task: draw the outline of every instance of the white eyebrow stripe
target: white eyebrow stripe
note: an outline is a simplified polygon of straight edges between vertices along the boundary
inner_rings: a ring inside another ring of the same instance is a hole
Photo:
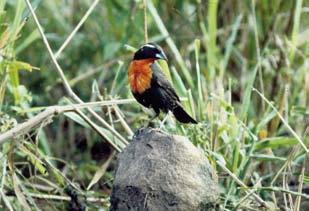
[[[149,44],[145,44],[143,47],[156,48],[154,45]]]

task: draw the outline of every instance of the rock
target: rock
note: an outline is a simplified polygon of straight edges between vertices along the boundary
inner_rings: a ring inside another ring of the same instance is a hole
[[[217,177],[203,153],[198,149],[185,137],[168,135],[155,129],[146,128],[136,134],[132,141],[118,157],[118,163],[110,202],[111,206],[110,210],[198,210],[212,210],[216,208],[219,196],[219,190],[217,182]]]

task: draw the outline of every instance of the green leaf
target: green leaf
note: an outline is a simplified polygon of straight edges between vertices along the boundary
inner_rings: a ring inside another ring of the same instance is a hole
[[[189,114],[195,119],[196,119],[196,115],[195,111],[194,102],[191,90],[189,90],[188,89],[187,94],[189,100],[184,103],[186,108],[187,108],[189,107],[190,109],[186,111],[190,111]],[[188,106],[187,104],[188,102]]]
[[[133,53],[134,53],[139,49],[137,49],[134,47],[127,44],[125,44],[124,47],[127,51],[129,51]]]
[[[226,43],[224,58],[222,61],[222,70],[225,71],[231,54],[234,41],[235,41],[238,29],[239,29],[242,18],[243,15],[241,14],[237,16],[235,23],[234,23],[232,28],[232,32]]]
[[[18,61],[14,60],[16,61],[9,62],[11,63],[9,64],[12,69],[16,69],[17,71],[22,70],[26,70],[31,72],[33,69],[37,69],[38,68],[33,68],[29,63]]]
[[[189,100],[190,101],[181,102],[187,112],[189,110],[191,111],[190,99],[190,95],[183,82],[183,81],[174,66],[170,69],[172,70],[174,84],[176,91],[177,94],[181,97],[187,97]],[[191,102],[193,101],[191,98]]]
[[[122,61],[118,61],[118,66],[116,74],[114,79],[112,83],[111,90],[111,95],[114,96],[124,85],[125,87],[125,80],[124,80],[125,78],[123,72],[125,71],[122,71],[123,63]]]
[[[14,96],[15,104],[19,104],[20,100],[20,95],[17,88],[19,85],[19,78],[18,71],[16,67],[17,66],[11,65],[9,65],[9,74],[10,80],[12,87],[13,94]]]
[[[202,81],[200,68],[199,61],[199,57],[201,41],[199,39],[195,39],[195,57],[196,63],[195,61],[196,67],[197,82],[198,96],[198,115],[199,119],[202,119],[203,117],[203,108],[205,108],[205,106],[202,89]]]
[[[103,97],[102,96],[100,92],[99,86],[97,82],[97,80],[93,80],[91,88],[92,87],[91,91],[92,89],[92,94],[93,94],[97,97],[102,100]]]
[[[29,204],[27,202],[25,195],[21,190],[19,186],[23,184],[21,182],[15,173],[14,171],[12,174],[13,185],[14,187],[14,191],[18,200],[18,201],[23,208],[28,211],[30,211],[31,210]]]
[[[186,96],[187,90],[183,82],[183,81],[177,71],[175,67],[171,67],[173,78],[174,83],[177,94],[182,97]]]
[[[262,129],[277,115],[276,111],[272,110],[270,112],[266,112],[266,114],[259,123],[256,127],[257,128],[256,130],[258,131]]]
[[[1,109],[1,105],[3,105],[3,101],[5,94],[7,82],[7,76],[4,76],[3,80],[0,80],[0,111]]]
[[[257,160],[262,161],[286,161],[286,158],[282,157],[280,157],[272,155],[258,154],[253,154],[255,155],[251,155],[250,157]]]
[[[107,169],[110,164],[110,163],[114,157],[115,153],[114,153],[108,158],[109,159],[102,164],[102,165],[96,172],[92,179],[87,188],[87,190],[90,190],[91,187],[99,181],[101,177],[105,174]]]
[[[6,2],[6,0],[1,0],[0,3],[0,12],[3,12]],[[1,19],[0,18],[0,20],[1,20]]]
[[[257,150],[259,150],[269,148],[273,148],[286,147],[298,144],[298,142],[295,138],[291,137],[274,137],[272,138],[267,138],[256,143],[255,148]]]
[[[30,151],[25,147],[24,146],[20,146],[19,149],[25,154],[28,159],[33,165],[42,175],[47,176],[48,176],[48,173],[46,169],[45,165],[39,157],[38,157]]]
[[[293,106],[291,110],[291,114],[292,116],[296,116],[309,115],[309,110],[308,106],[306,109],[306,107],[298,106]]]
[[[20,85],[19,74],[19,70],[24,70],[31,71],[34,69],[39,69],[34,67],[33,67],[29,64],[24,62],[13,60],[15,61],[9,62],[8,66],[8,70],[13,93],[15,102],[15,105],[20,103],[22,100],[22,96],[26,96],[25,93],[27,93],[25,87],[21,87]],[[22,92],[24,93],[21,93]]]
[[[68,117],[75,122],[81,125],[86,128],[90,129],[90,128],[89,124],[82,119],[79,115],[74,112],[67,112],[63,114]]]
[[[17,0],[17,2],[15,2],[16,6],[16,10],[15,14],[14,19],[11,30],[10,31],[10,42],[14,43],[13,42],[15,41],[18,34],[20,30],[23,23],[22,22],[22,14],[25,7],[25,2],[22,0]]]
[[[73,112],[66,112],[64,115],[68,117],[74,121],[75,122],[81,125],[86,128],[90,128],[89,124],[82,119],[79,115]],[[112,140],[114,141],[114,143],[122,149],[126,148],[125,147],[125,145],[115,136],[108,130],[102,127],[97,127],[104,133]]]
[[[23,40],[23,42],[16,47],[15,51],[16,55],[17,55],[23,51],[25,49],[32,43],[36,40],[40,38],[40,34],[38,29],[35,29],[27,38]]]
[[[255,81],[259,65],[257,64],[254,69],[250,76],[247,77],[249,77],[247,85],[245,89],[245,91],[242,104],[241,109],[240,119],[244,121],[247,117],[250,104],[251,100],[252,89]]]
[[[9,36],[9,32],[7,27],[2,33],[0,36],[0,49],[4,48],[8,43]],[[0,16],[1,18],[1,14]]]
[[[35,152],[41,157],[44,162],[44,164],[43,164],[51,175],[54,177],[59,186],[63,187],[65,186],[65,182],[64,177],[61,173],[52,163],[44,153],[35,145],[30,142],[24,142],[24,143],[29,151]]]
[[[114,42],[110,42],[112,43],[107,43],[105,47],[104,48],[104,59],[107,60],[109,59],[114,58],[116,52],[120,49],[121,45],[120,43]]]

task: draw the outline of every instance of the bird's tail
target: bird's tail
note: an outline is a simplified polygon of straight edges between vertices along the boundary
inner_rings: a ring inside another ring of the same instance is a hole
[[[181,105],[177,104],[176,108],[175,106],[173,110],[174,111],[172,111],[175,117],[179,122],[186,123],[190,123],[197,124],[197,121],[192,118],[182,107]]]

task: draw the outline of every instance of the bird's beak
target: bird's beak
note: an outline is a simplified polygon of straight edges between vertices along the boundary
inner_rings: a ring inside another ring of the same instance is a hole
[[[167,61],[168,60],[166,54],[165,56],[164,52],[160,52],[162,53],[158,53],[155,55],[156,59],[162,59]]]

